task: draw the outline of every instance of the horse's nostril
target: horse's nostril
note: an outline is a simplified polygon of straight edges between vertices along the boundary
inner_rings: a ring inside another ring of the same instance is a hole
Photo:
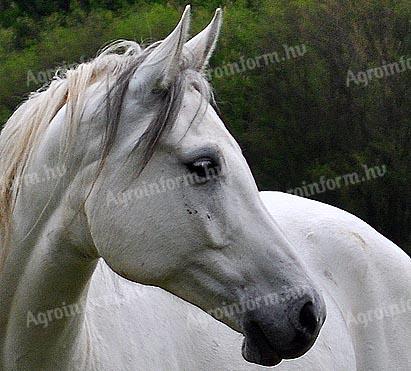
[[[318,326],[318,321],[313,303],[310,301],[303,305],[300,313],[299,318],[300,323],[304,329],[308,331],[310,334],[314,334]]]

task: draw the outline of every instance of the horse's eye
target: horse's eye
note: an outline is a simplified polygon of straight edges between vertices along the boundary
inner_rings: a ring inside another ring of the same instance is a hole
[[[187,164],[187,167],[189,171],[197,176],[199,181],[204,182],[209,180],[218,177],[220,168],[218,163],[214,160],[210,158],[205,157],[196,160]]]

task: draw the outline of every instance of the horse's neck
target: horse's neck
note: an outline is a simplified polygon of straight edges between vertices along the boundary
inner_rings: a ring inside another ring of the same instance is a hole
[[[88,284],[95,267],[94,261],[81,255],[65,238],[65,231],[54,222],[42,224],[24,243],[16,244],[1,275],[0,302],[0,343],[2,350],[0,354],[0,369],[64,369],[68,363],[82,367],[86,361],[87,352],[83,351],[88,345],[85,322],[85,315],[83,311],[76,311],[87,298]],[[63,218],[56,209],[50,221]],[[49,364],[52,359],[55,365]]]
[[[95,172],[93,165],[99,157],[92,151],[83,154],[85,148],[96,148],[100,136],[91,134],[87,146],[80,142],[70,150],[70,160],[60,163],[61,132],[65,123],[63,107],[49,125],[36,149],[31,155],[25,171],[26,175],[35,175],[32,180],[29,176],[19,190],[12,218],[11,249],[4,268],[0,273],[0,369],[51,369],[50,361],[56,362],[54,369],[64,369],[67,362],[75,366],[85,361],[77,356],[87,354],[88,339],[85,333],[86,324],[84,311],[72,316],[73,309],[77,308],[76,303],[86,300],[89,282],[96,265],[96,258],[93,243],[85,216],[80,207],[83,193],[86,194],[86,180],[90,180]],[[79,347],[83,351],[75,352]],[[84,130],[90,129],[85,125]]]

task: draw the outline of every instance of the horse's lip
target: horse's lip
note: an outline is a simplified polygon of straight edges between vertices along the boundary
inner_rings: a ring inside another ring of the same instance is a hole
[[[278,354],[272,347],[268,340],[265,336],[259,337],[258,341],[256,341],[250,337],[248,337],[245,335],[242,346],[242,355],[245,360],[249,362],[264,366],[276,366],[284,359],[278,355]]]

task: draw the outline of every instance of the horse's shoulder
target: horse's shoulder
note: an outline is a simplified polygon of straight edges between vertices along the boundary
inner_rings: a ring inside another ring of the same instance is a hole
[[[367,275],[380,277],[384,285],[390,285],[390,282],[397,282],[391,286],[399,287],[410,286],[411,280],[411,259],[395,244],[358,217],[345,211],[327,204],[285,193],[277,192],[261,192],[261,197],[268,210],[297,250],[309,264],[328,265],[334,270],[341,266],[347,269],[353,270],[354,278],[363,280]],[[397,281],[400,276],[404,286]]]
[[[286,234],[293,233],[293,225],[300,236],[303,234],[307,240],[318,238],[325,242],[340,242],[345,246],[355,246],[359,248],[364,252],[372,255],[376,254],[385,258],[393,257],[410,264],[411,262],[408,256],[396,245],[381,234],[360,218],[348,212],[333,206],[317,201],[281,192],[260,192],[261,198],[271,214],[274,218],[285,230]]]
[[[345,227],[366,228],[371,228],[368,224],[356,216],[334,206],[318,201],[293,195],[291,194],[280,192],[265,191],[260,193],[261,198],[272,215],[282,218],[286,216],[288,219],[293,220],[298,224],[302,217],[309,217],[309,220],[305,220],[304,224],[309,225],[320,223],[326,223],[331,227],[340,227],[341,229]]]

